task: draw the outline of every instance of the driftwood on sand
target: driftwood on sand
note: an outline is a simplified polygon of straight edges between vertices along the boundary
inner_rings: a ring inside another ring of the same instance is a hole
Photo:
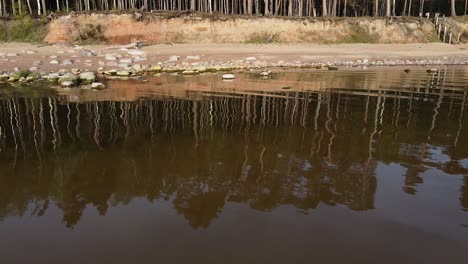
[[[116,49],[140,49],[144,44],[144,42],[142,41],[138,41],[125,45],[121,45],[109,47],[105,48],[105,50]]]

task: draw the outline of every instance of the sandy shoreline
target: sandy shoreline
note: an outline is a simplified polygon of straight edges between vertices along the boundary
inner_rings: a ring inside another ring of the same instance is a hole
[[[9,72],[19,69],[31,69],[35,71],[56,71],[63,69],[96,70],[101,67],[106,70],[110,69],[129,68],[136,64],[144,66],[157,65],[187,69],[202,65],[233,67],[275,67],[279,66],[294,67],[312,66],[320,63],[344,66],[424,65],[468,64],[468,44],[460,45],[451,45],[440,43],[408,44],[354,44],[332,45],[300,44],[277,44],[257,45],[235,44],[182,44],[145,46],[137,52],[117,49],[107,49],[112,46],[77,46],[55,45],[40,46],[32,44],[18,43],[2,43],[0,47],[0,71]]]

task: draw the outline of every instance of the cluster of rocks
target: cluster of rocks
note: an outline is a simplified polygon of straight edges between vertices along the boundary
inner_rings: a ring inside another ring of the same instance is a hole
[[[63,87],[90,87],[94,89],[101,89],[105,87],[103,83],[97,82],[97,76],[95,72],[89,71],[82,71],[78,69],[72,69],[71,71],[65,70],[61,70],[57,72],[49,73],[41,73],[33,72],[29,70],[18,70],[14,72],[8,73],[4,73],[0,74],[0,81],[12,83],[18,83],[23,84],[39,82],[46,82],[53,85],[59,85]]]
[[[236,77],[230,72],[239,71],[255,71],[260,70],[260,76],[265,79],[271,78],[271,71],[263,69],[272,68],[308,68],[337,70],[341,67],[361,67],[365,69],[372,66],[397,66],[430,65],[468,65],[468,58],[450,58],[411,60],[375,60],[363,59],[351,61],[333,61],[323,62],[283,61],[271,62],[259,60],[255,57],[246,57],[242,59],[238,59],[223,61],[203,61],[201,55],[191,55],[183,57],[176,55],[170,56],[165,60],[152,64],[143,64],[147,59],[146,53],[141,50],[124,50],[126,54],[114,53],[103,53],[99,54],[79,47],[65,51],[57,51],[57,54],[74,53],[71,57],[65,58],[54,55],[48,57],[48,65],[59,65],[68,66],[81,63],[89,67],[94,66],[99,67],[97,72],[89,71],[83,71],[79,69],[62,69],[56,72],[48,73],[39,71],[44,65],[42,61],[34,61],[28,71],[17,69],[13,72],[0,74],[0,81],[14,83],[29,83],[41,81],[64,87],[81,87],[104,88],[104,84],[97,82],[97,77],[112,79],[121,79],[138,78],[143,75],[165,73],[186,75],[186,76],[202,74],[210,72],[226,72],[221,76],[225,80],[232,80]],[[14,53],[0,53],[0,58],[9,62],[14,62],[14,57],[22,55]],[[35,54],[34,50],[23,50],[23,54]],[[95,57],[93,61],[87,58],[80,59],[80,57]]]

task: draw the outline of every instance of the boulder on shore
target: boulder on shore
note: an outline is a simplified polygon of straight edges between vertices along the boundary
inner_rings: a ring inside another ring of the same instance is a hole
[[[86,84],[90,84],[94,82],[96,79],[97,78],[95,73],[93,72],[83,72],[79,74],[80,81]]]

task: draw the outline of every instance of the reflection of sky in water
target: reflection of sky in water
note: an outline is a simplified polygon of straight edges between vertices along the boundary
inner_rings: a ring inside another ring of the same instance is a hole
[[[468,169],[468,158],[466,159],[460,160],[459,163],[460,164],[462,168],[467,169]]]
[[[445,163],[450,162],[451,160],[451,159],[447,154],[443,153],[445,150],[444,148],[438,147],[430,147],[428,151],[428,160],[426,161],[431,161],[442,164]]]

